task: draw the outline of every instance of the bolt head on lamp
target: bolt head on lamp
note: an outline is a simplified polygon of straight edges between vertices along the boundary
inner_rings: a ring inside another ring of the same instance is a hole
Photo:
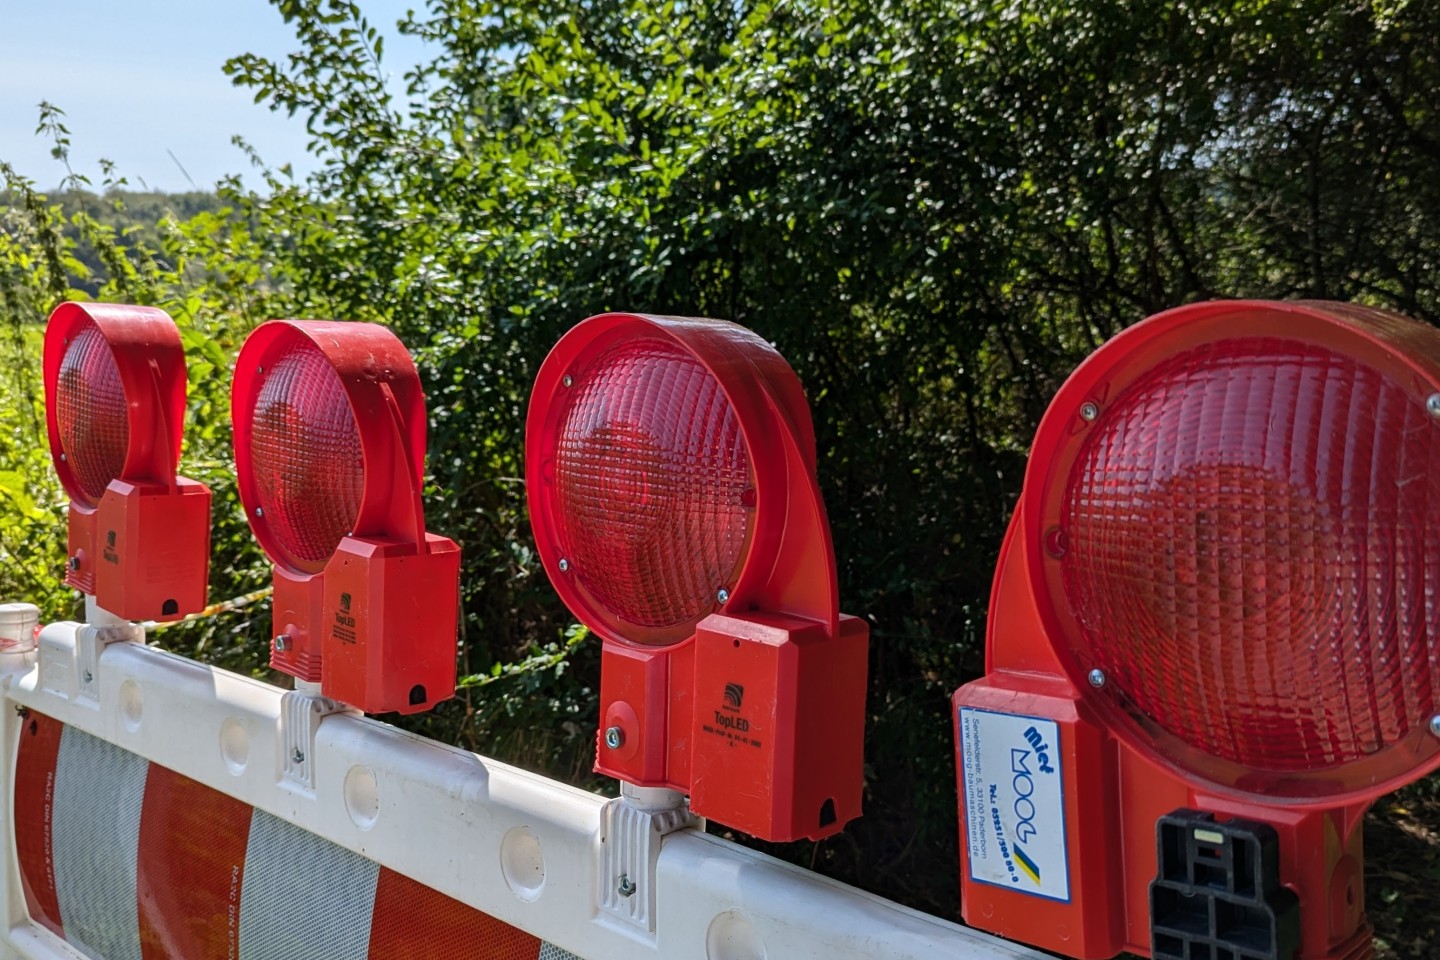
[[[527,423],[527,488],[538,551],[563,601],[603,642],[597,770],[639,785],[667,787],[689,793],[695,811],[770,840],[829,835],[859,813],[867,636],[863,621],[839,615],[833,549],[815,478],[814,437],[807,404],[793,371],[770,345],[746,329],[722,321],[607,313],[579,324],[558,343],[538,373]]]
[[[235,451],[240,497],[253,532],[275,567],[271,666],[303,681],[320,683],[323,694],[373,713],[422,711],[454,694],[459,552],[453,541],[426,532],[421,497],[426,446],[426,413],[420,380],[408,352],[391,331],[377,324],[276,320],[253,331],[239,354],[232,395]]]
[[[1227,858],[1253,834],[1276,848],[1274,900],[1261,904],[1287,957],[1340,960],[1366,948],[1359,820],[1373,799],[1440,767],[1440,741],[1431,730],[1440,706],[1440,620],[1433,603],[1440,559],[1440,331],[1390,313],[1342,304],[1243,302],[1200,303],[1161,314],[1118,335],[1083,363],[1060,390],[1037,431],[1022,495],[1005,544],[992,595],[987,677],[956,692],[965,913],[970,922],[1074,956],[1110,956],[1125,948],[1162,958],[1229,941],[1211,928],[1204,939],[1176,919],[1198,893],[1166,871],[1186,854]],[[1024,828],[1002,782],[991,795],[982,757],[1012,726],[1057,744],[1056,792],[1026,794]],[[994,805],[1016,858],[1032,852],[1016,831],[1050,826],[1034,877],[1022,870],[1011,884],[979,839]],[[1125,888],[1130,927],[1118,927],[1102,898]]]
[[[48,437],[54,468],[70,498],[66,583],[92,597],[103,610],[129,620],[175,620],[205,607],[208,579],[210,492],[204,485],[177,475],[186,401],[185,359],[178,330],[166,312],[147,306],[66,302],[53,310],[46,328],[43,363]]]

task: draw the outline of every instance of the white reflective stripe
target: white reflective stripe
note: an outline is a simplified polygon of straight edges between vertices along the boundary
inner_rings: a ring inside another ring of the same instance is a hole
[[[551,944],[547,942],[542,943],[537,960],[583,960],[571,953]]]
[[[59,909],[67,941],[89,957],[106,960],[141,960],[137,898],[137,867],[141,814],[148,764],[143,758],[68,726],[62,735],[56,764],[52,844]]]
[[[257,809],[252,816],[243,874],[239,918],[239,960],[367,960],[369,940],[379,873],[379,864]]]

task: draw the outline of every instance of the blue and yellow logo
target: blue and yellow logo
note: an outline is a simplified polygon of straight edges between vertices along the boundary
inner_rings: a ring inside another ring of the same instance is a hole
[[[1038,886],[1041,882],[1040,875],[1040,867],[1017,845],[1012,847],[1017,864]]]

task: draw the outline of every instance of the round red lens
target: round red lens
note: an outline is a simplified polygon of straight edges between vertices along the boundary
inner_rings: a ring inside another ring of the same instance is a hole
[[[284,556],[271,558],[304,572],[321,571],[343,537],[352,532],[361,506],[364,483],[364,466],[360,438],[352,408],[338,374],[319,348],[308,342],[299,342],[266,372],[252,412],[250,452],[259,518]]]
[[[1436,713],[1440,683],[1440,536],[1440,427],[1419,396],[1367,365],[1317,345],[1279,338],[1226,339],[1174,356],[1123,390],[1093,424],[1067,481],[1059,535],[1064,595],[1081,629],[1068,638],[1081,671],[1104,670],[1106,685],[1133,712],[1204,754],[1258,770],[1316,772],[1365,758],[1407,737]]]
[[[567,570],[614,618],[646,628],[666,628],[690,623],[716,608],[719,591],[733,589],[753,530],[755,495],[750,456],[736,415],[716,378],[686,350],[664,339],[627,339],[605,351],[566,388],[573,396],[562,416],[552,467],[560,548]],[[667,642],[671,637],[650,635],[654,642]]]
[[[124,468],[130,439],[127,401],[114,354],[98,328],[93,325],[81,327],[70,341],[61,361],[55,392],[55,415],[61,450],[74,483],[79,489],[69,491],[93,506],[102,497],[110,481],[118,477]]]

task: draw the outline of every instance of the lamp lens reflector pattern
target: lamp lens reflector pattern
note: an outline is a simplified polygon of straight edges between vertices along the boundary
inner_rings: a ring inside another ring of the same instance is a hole
[[[715,608],[720,589],[732,589],[752,536],[755,516],[755,486],[750,456],[737,416],[718,381],[695,357],[677,345],[657,338],[626,339],[609,348],[564,389],[574,396],[561,418],[552,468],[562,552],[569,572],[612,616],[643,627],[661,628],[689,622]]]
[[[61,361],[55,392],[56,418],[61,448],[79,491],[72,489],[92,505],[99,501],[110,482],[121,474],[124,468],[130,439],[127,401],[115,356],[100,330],[92,324],[82,327],[70,341]]]
[[[1064,599],[1079,626],[1068,638],[1079,671],[1103,670],[1108,691],[1136,715],[1205,754],[1261,771],[1319,772],[1371,756],[1409,736],[1437,712],[1437,635],[1440,619],[1440,422],[1426,412],[1425,397],[1353,358],[1300,340],[1254,337],[1220,340],[1175,356],[1141,376],[1106,404],[1085,438],[1062,498],[1059,534],[1048,547],[1060,558]]]
[[[321,571],[343,537],[354,531],[364,492],[364,464],[359,432],[352,407],[338,374],[318,347],[305,341],[283,355],[265,375],[252,414],[251,449],[256,497],[265,524],[285,556],[274,558],[304,572]]]

